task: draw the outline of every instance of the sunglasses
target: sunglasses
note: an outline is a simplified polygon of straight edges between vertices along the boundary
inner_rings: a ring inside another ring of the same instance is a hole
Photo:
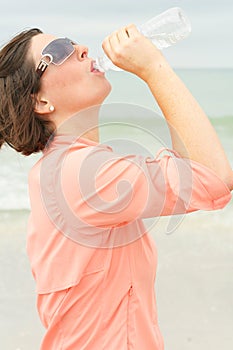
[[[38,66],[37,67],[36,71],[40,77],[41,77],[47,68],[51,63],[55,65],[60,65],[64,63],[74,52],[75,50],[74,45],[76,45],[77,44],[73,41],[67,38],[59,38],[52,41],[43,49],[41,53],[42,57]]]

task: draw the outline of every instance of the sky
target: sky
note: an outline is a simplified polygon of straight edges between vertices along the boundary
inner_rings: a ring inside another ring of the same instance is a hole
[[[0,0],[0,42],[1,46],[17,33],[25,28],[38,27],[44,31],[59,36],[67,36],[89,47],[90,56],[95,57],[102,54],[101,44],[104,37],[119,28],[130,23],[141,24],[171,7],[181,7],[189,18],[192,26],[192,31],[189,37],[173,46],[163,50],[164,54],[174,68],[233,68],[233,47],[232,43],[233,23],[233,0],[227,0],[147,0],[140,1],[134,0],[100,0],[96,1],[86,0],[68,0],[60,2],[59,0],[34,1],[30,0],[21,0],[17,2],[13,0]]]

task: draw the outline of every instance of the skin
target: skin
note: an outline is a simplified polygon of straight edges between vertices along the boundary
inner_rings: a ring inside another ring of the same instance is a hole
[[[103,73],[95,73],[91,72],[91,63],[93,59],[88,57],[88,47],[81,45],[74,45],[75,51],[64,63],[58,66],[51,63],[41,78],[41,88],[39,93],[36,97],[36,101],[35,111],[41,115],[52,120],[55,124],[60,133],[75,133],[91,139],[98,142],[99,138],[98,133],[98,114],[100,106],[111,90],[111,85],[105,77]],[[41,57],[41,53],[44,47],[57,37],[49,34],[40,34],[33,37],[32,40],[29,54],[32,56],[35,63],[35,68],[39,64]],[[54,112],[49,111],[50,106],[54,106]],[[70,119],[71,117],[78,113],[78,117]],[[69,119],[69,124],[65,122]]]
[[[141,35],[133,23],[126,27],[122,28],[105,38],[102,45],[106,54],[117,66],[138,76],[146,83],[157,102],[169,126],[174,149],[183,157],[192,159],[204,165],[212,170],[225,182],[229,189],[233,190],[233,174],[229,163],[215,131],[206,115],[192,95],[170,66],[161,52],[148,39]],[[70,128],[65,129],[65,132],[82,133],[94,141],[98,141],[98,105],[102,103],[111,90],[110,85],[103,74],[90,73],[90,58],[88,58],[88,50],[85,46],[75,45],[76,53],[60,66],[50,65],[42,77],[42,88],[40,93],[37,97],[36,109],[38,113],[44,114],[51,118],[58,128],[69,117],[75,113],[82,112],[75,125]],[[31,52],[36,65],[40,62],[42,48],[55,38],[47,34],[39,34],[32,39]],[[55,107],[55,111],[51,113],[49,109],[50,104]],[[97,106],[86,113],[84,110],[93,106]]]

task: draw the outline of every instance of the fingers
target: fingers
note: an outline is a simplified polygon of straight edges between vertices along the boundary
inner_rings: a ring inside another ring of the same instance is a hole
[[[135,24],[130,24],[126,26],[125,29],[127,31],[128,37],[132,38],[136,38],[141,35],[137,28]]]
[[[123,27],[117,31],[117,35],[119,42],[121,42],[129,39],[129,35],[128,32],[127,27]]]
[[[120,29],[116,31],[115,31],[107,37],[106,37],[104,41],[104,45],[106,46],[106,44],[109,45],[109,49],[110,47],[113,49],[119,46],[119,44],[120,44],[129,38],[129,36],[126,27],[124,27]]]
[[[134,24],[130,24],[125,27],[120,28],[119,30],[115,31],[104,39],[102,46],[107,55],[110,57],[112,52],[118,52],[121,46],[128,42],[129,39],[133,39],[140,35],[140,34],[137,28]]]
[[[112,50],[112,48],[110,42],[110,36],[109,36],[105,38],[102,44],[102,47],[104,51],[109,58],[112,58],[110,57]]]
[[[130,24],[126,26],[121,28],[113,33],[110,37],[114,42],[114,38],[117,37],[119,42],[120,43],[126,40],[127,42],[131,37],[131,39],[135,38],[140,35],[140,34],[137,28],[134,24]]]
[[[151,50],[151,46],[149,46],[153,44],[148,45],[147,39],[138,31],[137,27],[133,24],[130,24],[112,33],[112,34],[105,38],[102,45],[104,51],[114,64],[123,69],[131,72],[137,74],[141,70],[141,66],[143,67],[145,66],[144,62],[146,58],[151,56],[150,54],[146,55],[145,53]]]
[[[106,42],[109,41],[111,46],[114,47],[114,45],[117,45],[122,42],[131,38],[137,37],[140,34],[137,28],[134,24],[130,24],[126,26],[121,28],[118,30],[113,32],[113,33],[106,37],[103,43],[106,45]]]
[[[105,38],[102,44],[102,46],[107,55],[111,58],[112,58],[112,56],[120,50],[120,47],[124,41],[128,39],[128,35],[125,29],[123,28],[119,29],[119,30],[114,32]]]

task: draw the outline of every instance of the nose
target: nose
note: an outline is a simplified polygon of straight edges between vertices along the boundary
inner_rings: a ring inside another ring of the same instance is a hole
[[[78,59],[81,61],[86,59],[88,55],[88,47],[87,47],[83,45],[76,45],[76,50],[78,55]]]

